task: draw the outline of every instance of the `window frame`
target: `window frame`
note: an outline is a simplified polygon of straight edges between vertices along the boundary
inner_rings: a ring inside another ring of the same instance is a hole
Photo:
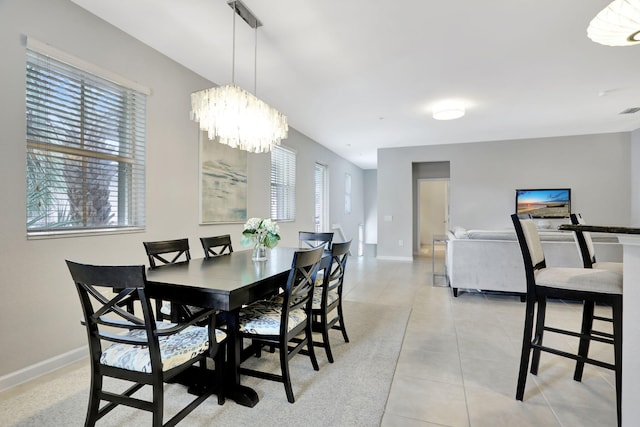
[[[104,234],[143,231],[145,227],[145,191],[146,102],[151,90],[29,37],[27,41],[25,64],[26,139],[26,230],[28,238]],[[86,190],[86,183],[93,183],[95,188],[108,192],[102,198],[103,206],[108,205],[107,217],[100,220],[99,207],[92,209],[98,196]],[[59,221],[60,210],[68,208],[70,213],[72,203],[75,207],[72,225]],[[73,201],[73,188],[83,188]],[[107,105],[107,95],[114,95],[114,103]],[[81,89],[73,95],[70,89]],[[88,111],[95,115],[88,119]],[[94,127],[91,136],[91,119]],[[109,110],[112,105],[116,112]],[[106,178],[110,181],[99,181]]]
[[[329,231],[329,169],[328,165],[319,162],[315,162],[314,167],[314,187],[315,191],[314,204],[314,221],[315,231],[318,232]]]
[[[296,171],[297,153],[293,150],[287,147],[280,145],[275,145],[271,151],[270,193],[270,216],[272,220],[280,222],[296,221]]]

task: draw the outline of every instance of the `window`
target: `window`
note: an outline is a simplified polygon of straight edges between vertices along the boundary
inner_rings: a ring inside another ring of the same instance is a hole
[[[351,175],[347,173],[346,175],[345,173],[345,214],[350,214],[352,210],[352,194]]]
[[[294,151],[280,146],[274,146],[271,155],[271,192],[270,196],[271,202],[271,219],[279,221],[291,221],[295,220],[295,195],[296,191],[295,187],[296,179],[296,155]]]
[[[27,226],[28,234],[131,228],[144,228],[145,163],[144,165],[146,130],[146,94],[82,70],[73,65],[65,57],[63,62],[53,58],[50,53],[33,49],[31,44],[27,51],[26,74]]]
[[[328,168],[325,164],[315,163],[314,175],[315,174],[314,180],[315,182],[315,210],[314,214],[315,230],[317,232],[328,230],[327,224],[328,220]]]

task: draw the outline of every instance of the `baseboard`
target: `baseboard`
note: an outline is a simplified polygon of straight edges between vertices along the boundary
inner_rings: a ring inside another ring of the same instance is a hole
[[[79,348],[46,360],[0,377],[0,392],[61,368],[87,357],[88,353],[88,347],[84,346]]]
[[[411,262],[413,261],[413,257],[404,257],[388,256],[384,256],[378,255],[376,259],[383,260],[400,261]]]

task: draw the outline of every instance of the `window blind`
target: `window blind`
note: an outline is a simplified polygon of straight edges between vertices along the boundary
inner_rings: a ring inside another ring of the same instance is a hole
[[[27,209],[27,233],[97,230],[117,228],[145,227],[145,153],[146,131],[146,94],[89,73],[52,57],[27,48],[26,75],[26,91]]]
[[[315,191],[315,198],[314,221],[315,230],[317,233],[326,229],[327,209],[326,203],[327,199],[326,195],[327,185],[327,166],[319,163],[315,163],[314,173]]]
[[[296,190],[296,156],[295,152],[287,148],[280,146],[275,146],[271,152],[271,192],[270,196],[271,204],[271,219],[278,221],[290,221],[295,220]]]

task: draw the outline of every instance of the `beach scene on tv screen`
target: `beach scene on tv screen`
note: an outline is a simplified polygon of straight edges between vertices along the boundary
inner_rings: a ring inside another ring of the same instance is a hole
[[[517,190],[517,214],[529,214],[533,217],[544,218],[554,218],[569,217],[570,211],[569,191],[566,189],[561,189],[555,190],[552,189],[548,190]]]

